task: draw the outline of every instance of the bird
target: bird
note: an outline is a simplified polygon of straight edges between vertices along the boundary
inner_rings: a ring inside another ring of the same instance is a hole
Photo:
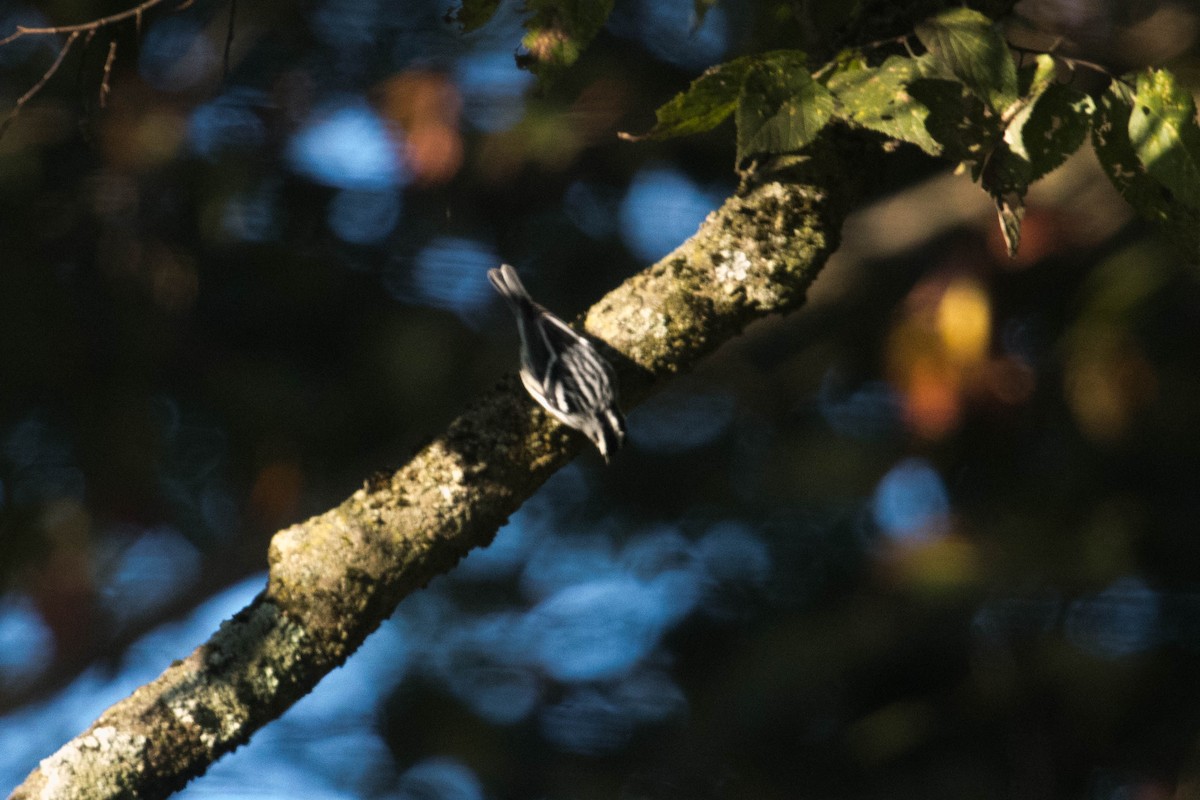
[[[617,383],[613,368],[590,340],[532,299],[511,265],[503,264],[488,271],[488,279],[505,300],[515,315],[521,342],[519,375],[525,388],[534,400],[560,422],[583,433],[595,446],[607,464],[623,443],[626,435],[626,423],[618,404]]]

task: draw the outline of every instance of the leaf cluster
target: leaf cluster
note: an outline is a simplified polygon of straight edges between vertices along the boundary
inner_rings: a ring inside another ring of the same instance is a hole
[[[906,55],[893,54],[874,64],[871,55],[879,45],[849,50],[812,72],[803,50],[778,50],[740,57],[710,68],[656,112],[656,123],[643,135],[621,134],[627,140],[661,140],[709,131],[732,116],[736,126],[736,165],[745,171],[803,151],[833,122],[870,130],[956,163],[992,197],[1010,254],[1017,252],[1026,194],[1031,184],[1057,167],[1089,138],[1111,182],[1141,215],[1164,228],[1192,257],[1200,257],[1200,137],[1192,96],[1165,70],[1148,71],[1116,81],[1097,99],[1059,80],[1057,60],[1042,53],[1019,65],[994,22],[976,10],[956,7],[916,24],[912,37],[902,37]],[[521,63],[544,78],[573,63],[603,25],[612,8],[612,0],[527,0]],[[466,32],[484,25],[495,12],[499,0],[463,0],[453,15]],[[695,0],[698,17],[712,4],[710,0]],[[909,45],[913,37],[923,50],[917,55]]]

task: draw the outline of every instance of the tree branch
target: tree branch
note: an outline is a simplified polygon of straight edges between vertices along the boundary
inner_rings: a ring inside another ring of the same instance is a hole
[[[40,27],[17,26],[14,32],[0,39],[0,48],[26,36],[56,36],[67,35],[67,39],[60,48],[57,57],[34,85],[16,101],[11,111],[0,125],[1,138],[21,112],[24,106],[38,94],[58,71],[71,48],[80,35],[86,33],[85,48],[98,31],[106,27],[133,18],[140,32],[142,16],[145,12],[161,4],[166,0],[145,0],[138,5],[123,11],[82,23],[58,26]],[[111,74],[116,54],[116,40],[110,43],[103,71],[99,94],[101,107],[105,106],[110,87]],[[182,10],[190,5],[193,0],[184,0],[175,10]]]
[[[16,102],[13,108],[0,125],[0,138],[5,133],[16,118],[26,103],[35,97],[60,68],[71,48],[80,35],[80,31],[72,31],[60,49],[58,55],[40,79],[24,94]]]
[[[192,654],[102,714],[89,729],[42,762],[13,793],[12,798],[166,797],[280,714],[343,661],[390,615],[400,599],[452,567],[470,548],[486,545],[511,513],[580,449],[582,438],[550,419],[528,397],[511,375],[469,409],[399,471],[369,483],[335,509],[277,533],[270,547],[270,574],[267,589]],[[798,309],[808,286],[835,247],[844,211],[844,176],[836,178],[805,182],[769,181],[728,200],[675,252],[610,292],[590,309],[584,327],[613,348],[626,406],[637,403],[672,375],[686,369],[757,318]],[[825,156],[810,163],[830,164]]]
[[[76,34],[84,32],[93,32],[110,25],[121,22],[130,18],[135,18],[140,22],[143,13],[161,4],[166,0],[146,0],[138,5],[121,12],[82,23],[68,25],[45,27],[33,27],[17,26],[15,32],[6,37],[0,39],[0,46],[6,45],[24,36],[46,36],[68,34]],[[191,0],[188,0],[176,10],[181,10],[190,4]]]

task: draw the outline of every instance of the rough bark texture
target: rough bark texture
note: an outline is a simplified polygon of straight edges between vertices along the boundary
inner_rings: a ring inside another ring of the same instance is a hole
[[[165,798],[316,686],[321,677],[344,661],[393,610],[400,599],[454,565],[471,548],[487,544],[510,514],[582,446],[582,437],[561,427],[534,405],[512,375],[472,406],[394,475],[377,477],[333,510],[277,533],[270,547],[270,576],[266,590],[187,658],[174,663],[158,678],[107,710],[89,729],[43,761],[13,793],[13,798]],[[794,310],[835,245],[843,204],[831,202],[828,190],[812,183],[772,181],[730,199],[672,254],[613,290],[590,309],[584,327],[608,345],[619,370],[624,406],[635,404],[669,376],[687,368],[758,317]]]

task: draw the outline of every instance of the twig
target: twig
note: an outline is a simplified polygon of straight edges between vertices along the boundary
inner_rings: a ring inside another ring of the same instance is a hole
[[[73,30],[61,48],[55,60],[35,85],[17,100],[13,108],[0,126],[0,137],[2,137],[27,102],[33,98],[40,91],[59,69],[72,46],[79,37],[81,30]]]
[[[62,46],[55,60],[34,86],[18,100],[9,114],[0,125],[0,137],[2,137],[26,103],[39,93],[53,76],[57,73],[69,51],[81,34],[86,34],[85,46],[90,43],[98,30],[133,18],[139,35],[144,12],[162,4],[167,0],[144,0],[132,8],[87,22],[67,25],[40,27],[17,26],[14,32],[0,39],[0,48],[25,36],[56,36],[67,35],[67,40]],[[117,45],[114,39],[110,44],[103,70],[99,92],[100,106],[104,106],[111,87],[111,75],[115,60]],[[191,5],[194,0],[183,0],[175,10],[182,10]]]
[[[87,22],[70,25],[34,28],[22,26],[17,26],[15,32],[0,40],[0,47],[24,36],[43,36],[69,34],[98,30],[109,25],[134,17],[140,18],[143,12],[163,3],[166,0],[145,0],[137,6],[114,14]]]
[[[1061,36],[1046,51],[1035,48],[1030,48],[1008,43],[1010,49],[1020,54],[1047,55],[1065,64],[1073,73],[1078,66],[1097,72],[1117,81],[1121,77],[1108,68],[1099,63],[1077,58],[1066,56],[1056,52],[1057,48],[1062,42]]]
[[[115,62],[118,44],[116,38],[110,41],[108,53],[104,64],[99,91],[98,100],[100,108],[105,108],[106,104],[107,98],[111,90],[111,84],[110,82],[112,69]]]

